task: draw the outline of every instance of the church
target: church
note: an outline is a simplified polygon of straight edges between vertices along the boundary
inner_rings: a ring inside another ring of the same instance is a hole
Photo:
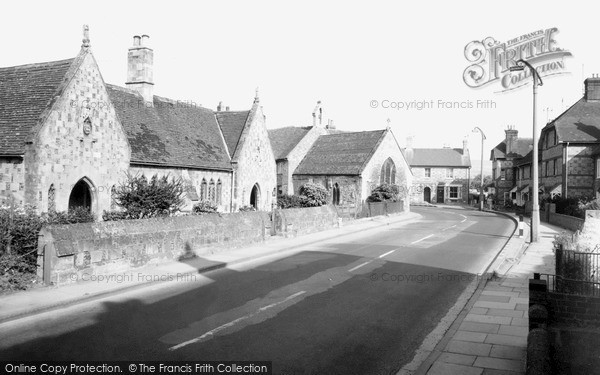
[[[252,206],[257,210],[270,210],[278,194],[297,194],[302,184],[309,182],[320,182],[330,190],[330,204],[360,206],[376,186],[382,183],[398,184],[405,193],[411,185],[412,172],[390,128],[378,131],[348,132],[336,130],[331,120],[324,126],[321,103],[314,109],[312,126],[268,129],[257,91],[247,110],[233,111],[219,103],[215,110],[187,102],[155,95],[153,73],[154,54],[147,35],[135,36],[127,52],[127,80],[124,86],[106,84],[91,49],[88,28],[84,25],[84,37],[79,53],[72,59],[0,68],[0,204],[36,206],[37,212],[66,211],[74,207],[85,207],[99,220],[103,212],[118,209],[113,195],[127,174],[179,178],[185,183],[184,211],[188,211],[198,202],[208,200],[217,205],[219,212],[236,212],[242,207]]]
[[[18,205],[28,204],[36,206],[39,212],[65,211],[72,207],[86,207],[99,219],[103,211],[116,209],[113,193],[127,173],[179,177],[186,183],[184,209],[188,210],[200,200],[209,200],[217,204],[220,212],[233,212],[244,206],[252,206],[260,210],[270,209],[276,187],[275,159],[270,145],[263,112],[257,93],[248,110],[232,111],[219,105],[216,111],[189,103],[154,95],[153,67],[154,51],[148,46],[148,35],[135,36],[128,52],[127,82],[124,87],[106,84],[91,49],[88,30],[84,25],[84,37],[80,52],[73,59],[0,68],[0,200]]]

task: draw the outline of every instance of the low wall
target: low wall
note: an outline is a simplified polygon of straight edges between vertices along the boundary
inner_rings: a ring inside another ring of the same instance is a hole
[[[169,259],[177,259],[195,254],[200,256],[216,252],[226,247],[230,248],[264,240],[267,233],[265,227],[270,224],[269,212],[244,212],[220,215],[215,214],[160,218],[46,226],[41,230],[38,245],[38,275],[46,283],[64,283],[80,280],[84,274],[105,274],[121,271],[151,263],[157,263]]]
[[[546,203],[543,210],[540,211],[540,217],[541,221],[550,223],[575,232],[582,229],[585,222],[585,220],[572,216],[560,214],[556,213],[556,204]]]
[[[396,202],[364,202],[360,217],[370,217],[400,213],[406,211],[406,207],[405,202],[401,200]]]
[[[338,215],[336,211],[333,207],[326,205],[326,206],[306,208],[300,208],[277,210],[275,218],[277,232],[286,236],[295,236],[323,230],[338,226]]]

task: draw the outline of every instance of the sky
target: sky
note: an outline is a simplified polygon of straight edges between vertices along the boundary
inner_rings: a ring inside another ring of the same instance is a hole
[[[564,74],[546,77],[538,95],[539,126],[556,117],[582,96],[583,79],[600,72],[600,53],[593,25],[599,4],[579,1],[562,2],[544,1],[516,2],[451,1],[399,2],[383,1],[345,2],[299,1],[254,1],[169,2],[135,1],[71,2],[13,2],[4,5],[0,33],[1,42],[0,67],[72,58],[80,51],[83,24],[89,25],[92,50],[106,83],[125,85],[127,50],[133,43],[133,35],[147,34],[154,53],[154,95],[193,102],[215,110],[220,101],[235,111],[251,107],[257,87],[269,128],[312,125],[312,110],[319,99],[323,102],[324,121],[331,119],[339,130],[364,131],[382,129],[389,125],[403,147],[408,136],[413,137],[413,147],[462,147],[463,138],[468,140],[474,175],[480,171],[481,135],[471,131],[477,125],[487,136],[483,150],[486,174],[491,172],[490,149],[504,139],[504,131],[508,125],[514,126],[522,137],[532,137],[532,93],[531,78],[526,86],[503,93],[498,83],[473,89],[465,84],[463,73],[471,63],[465,58],[465,47],[471,42],[491,37],[504,42],[535,31],[556,27],[555,44],[573,54],[564,60]],[[406,107],[410,102],[434,103],[420,109]],[[491,103],[488,108],[477,108],[477,103]]]

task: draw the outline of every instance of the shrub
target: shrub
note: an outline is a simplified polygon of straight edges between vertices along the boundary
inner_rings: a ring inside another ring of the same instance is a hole
[[[75,207],[77,208],[72,208],[67,212],[51,212],[42,217],[45,223],[50,224],[73,224],[78,223],[93,222],[95,219],[92,213],[83,207]]]
[[[195,214],[216,213],[218,208],[216,204],[212,202],[207,200],[203,200],[193,206],[192,211],[193,214]]]
[[[277,197],[277,202],[278,208],[283,209],[303,207],[306,199],[306,197],[295,195],[289,195],[285,194]]]
[[[303,200],[303,207],[314,207],[321,206],[327,204],[328,191],[323,185],[315,183],[307,183],[300,188],[300,195],[304,197]]]
[[[398,185],[390,184],[383,184],[376,187],[367,198],[367,202],[378,202],[389,201],[396,202],[398,199],[400,190]]]
[[[15,254],[5,254],[0,256],[0,292],[15,290],[24,290],[31,286],[36,281],[36,265],[19,255]]]
[[[123,211],[108,211],[104,210],[102,215],[102,219],[105,221],[117,221],[124,220],[128,219],[127,213]]]
[[[239,211],[242,212],[249,212],[256,211],[256,208],[254,206],[248,205],[247,206],[243,206],[239,208]]]
[[[148,180],[144,175],[132,175],[128,173],[124,182],[116,189],[115,196],[116,203],[123,208],[127,218],[136,219],[171,215],[180,210],[183,205],[184,184],[180,178],[172,180],[167,176],[159,177],[155,175]]]

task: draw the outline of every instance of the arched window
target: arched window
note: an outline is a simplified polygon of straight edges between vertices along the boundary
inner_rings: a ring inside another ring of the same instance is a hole
[[[54,212],[56,211],[55,196],[55,189],[53,184],[51,184],[49,189],[48,192],[48,212]]]
[[[114,184],[111,188],[110,197],[111,201],[110,205],[110,209],[113,210],[115,209],[117,204],[116,201],[116,187]]]
[[[340,189],[338,183],[335,183],[333,186],[333,197],[332,201],[333,205],[339,205],[340,201]]]
[[[215,183],[213,179],[211,179],[210,182],[208,190],[208,200],[210,200],[212,202],[216,202],[216,198]]]
[[[388,158],[384,163],[381,170],[380,180],[380,184],[395,184],[396,182],[395,178],[396,174],[396,168],[394,163],[392,159]]]
[[[219,179],[217,183],[216,194],[216,202],[218,205],[221,204],[222,194],[222,183],[220,179]]]
[[[208,198],[208,188],[207,181],[203,178],[202,180],[200,189],[201,193],[201,200],[207,200]]]

